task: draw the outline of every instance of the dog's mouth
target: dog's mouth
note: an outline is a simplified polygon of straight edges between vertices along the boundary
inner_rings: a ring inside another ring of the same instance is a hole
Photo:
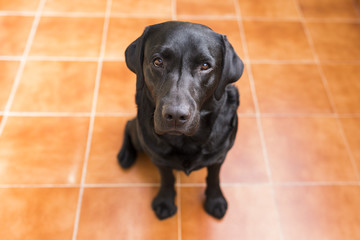
[[[179,136],[192,136],[194,135],[196,131],[185,131],[170,129],[172,130],[160,130],[155,127],[155,129],[154,129],[156,134],[160,135],[164,135]]]
[[[183,133],[179,131],[168,131],[170,132],[166,132],[166,134],[177,136],[179,136],[183,135]]]

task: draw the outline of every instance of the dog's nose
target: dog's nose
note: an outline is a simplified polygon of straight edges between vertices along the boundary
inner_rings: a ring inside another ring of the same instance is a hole
[[[163,109],[163,117],[166,122],[171,125],[175,125],[175,127],[181,126],[182,125],[186,123],[190,118],[190,112],[189,107],[188,107],[185,105],[170,105],[172,106],[167,106],[164,108]]]

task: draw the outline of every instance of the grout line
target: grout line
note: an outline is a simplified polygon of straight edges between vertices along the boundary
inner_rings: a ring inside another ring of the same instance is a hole
[[[136,110],[133,111],[135,112],[117,112],[119,113],[115,112],[114,113],[108,112],[110,113],[104,112],[100,112],[96,113],[96,116],[99,117],[135,117],[136,115]]]
[[[103,184],[84,184],[84,187],[87,188],[112,188],[117,187],[115,188],[136,187],[160,187],[160,183],[107,183]]]
[[[135,13],[112,13],[111,16],[111,18],[138,18],[143,19],[147,18],[154,19],[168,19],[172,18],[172,12],[169,16],[169,14],[159,14]]]
[[[89,112],[8,112],[7,114],[8,116],[17,117],[91,117],[93,113]],[[136,115],[136,114],[135,110],[134,112],[99,112],[95,113],[95,117],[131,117]],[[5,113],[0,111],[0,115],[4,115]]]
[[[246,61],[246,63],[255,64],[315,64],[315,61],[311,59],[305,60],[282,60],[264,59],[259,59],[251,60],[249,59],[244,61]]]
[[[35,61],[61,61],[78,62],[97,62],[99,61],[99,57],[81,57],[63,56],[30,56],[29,55],[28,60]]]
[[[77,188],[81,185],[77,184],[0,184],[0,188],[5,188],[3,189],[10,188]]]
[[[22,57],[20,56],[0,56],[0,61],[21,61]]]
[[[316,187],[323,186],[349,186],[360,185],[360,182],[356,181],[331,181],[327,182],[321,181],[317,182],[313,181],[304,182],[296,181],[291,182],[276,182],[272,183],[268,182],[226,182],[220,183],[221,187],[243,187],[266,186],[276,186],[280,187],[284,186],[289,187],[301,187],[312,186]],[[125,188],[138,187],[149,188],[160,187],[160,183],[92,183],[88,184],[83,184],[83,188]],[[0,189],[15,188],[80,188],[81,184],[0,184]],[[178,192],[182,188],[193,188],[195,187],[202,188],[206,187],[206,183],[175,183]],[[179,206],[180,204],[179,200],[178,202]]]
[[[242,20],[245,21],[249,21],[266,22],[295,22],[299,21],[299,17],[275,17],[257,16],[248,16],[246,17],[242,17]]]
[[[346,150],[352,166],[354,170],[356,176],[359,184],[360,184],[360,176],[359,169],[357,163],[353,154],[349,143],[346,136],[343,126],[339,117],[335,119],[337,120],[337,122],[340,132],[342,138],[345,145]]]
[[[73,112],[75,113],[69,112],[8,112],[7,115],[13,117],[90,117],[91,115],[91,113],[87,112]],[[1,116],[1,112],[0,114]]]
[[[302,25],[309,45],[313,54],[315,61],[316,65],[318,66],[318,70],[320,74],[322,82],[326,92],[332,111],[332,112],[336,113],[337,112],[335,104],[331,95],[327,81],[324,73],[322,69],[319,61],[319,57],[316,51],[313,39],[312,38],[309,30],[305,22],[303,14],[300,8],[298,0],[294,0],[295,5],[300,17],[300,20]]]
[[[239,17],[235,15],[231,14],[221,15],[181,15],[174,17],[176,14],[176,6],[172,5],[172,10],[170,15],[166,14],[149,14],[127,13],[111,13],[110,18],[144,18],[165,19],[172,18],[174,21],[178,18],[184,19],[203,20],[232,20],[236,21]],[[106,13],[102,12],[96,12],[92,13],[84,12],[61,12],[47,11],[42,13],[42,17],[84,18],[103,18]],[[360,18],[322,18],[308,17],[303,20],[307,22],[332,23],[360,23]],[[289,22],[293,22],[301,20],[299,17],[268,17],[248,16],[246,17],[241,17],[242,20],[249,21],[276,22],[276,21]],[[36,11],[0,11],[0,16],[17,16],[32,17],[36,16]],[[355,7],[355,12],[356,10],[360,16],[360,10]],[[175,2],[177,0],[171,0]]]
[[[280,240],[284,240],[284,235],[281,224],[279,208],[277,204],[276,197],[276,193],[269,160],[265,139],[261,121],[261,116],[258,99],[257,99],[255,83],[251,67],[251,63],[248,63],[246,67],[247,67],[250,86],[254,104],[256,116],[256,120],[258,128],[260,140],[264,161],[269,182],[271,187],[270,188],[272,195],[272,203],[275,210],[276,223],[277,229],[280,239]],[[244,55],[245,55],[245,60],[250,60],[246,39],[245,30],[241,17],[241,11],[239,2],[236,0],[234,0],[235,8],[238,17],[237,21],[239,26]]]
[[[310,114],[304,113],[266,113],[262,113],[261,116],[261,118],[301,118],[333,118],[337,117],[337,114],[333,113],[308,113]]]
[[[306,24],[305,19],[300,9],[299,2],[296,0],[294,0],[296,4],[295,4],[299,13],[301,21],[302,24],[309,44],[315,58],[315,61],[318,67],[318,70],[320,74],[322,81],[324,87],[329,101],[331,106],[332,110],[335,114],[338,127],[344,144],[348,155],[348,157],[352,166],[357,179],[360,184],[360,175],[358,167],[355,159],[352,153],[350,146],[348,142],[341,122],[337,113],[338,112],[336,106],[334,99],[330,90],[330,88],[326,77],[320,62],[320,59],[316,51],[316,49],[314,43],[307,25]]]
[[[261,113],[261,118],[360,118],[360,113],[349,113],[345,114],[329,113]],[[5,113],[0,111],[0,116],[7,114],[7,116],[16,117],[91,117],[92,112],[9,112]],[[95,117],[136,117],[136,111],[131,112],[96,112]],[[256,118],[258,114],[254,113],[238,113],[238,118]]]
[[[2,121],[0,123],[0,136],[1,136],[5,126],[8,117],[8,113],[10,110],[12,104],[19,85],[21,80],[21,79],[25,66],[35,35],[41,17],[41,13],[44,7],[46,0],[41,0],[39,3],[33,22],[25,47],[23,54],[21,58],[20,62],[14,81],[11,91],[4,109],[4,113]]]
[[[43,18],[44,17],[48,17],[69,18],[102,18],[107,14],[104,12],[96,12],[92,13],[84,12],[62,12],[46,11],[42,13]],[[149,14],[127,13],[118,13],[114,12],[116,13],[111,13],[110,18],[143,18],[141,19],[148,18],[153,18],[164,19],[171,18],[171,15],[163,14]],[[30,11],[0,11],[0,16],[25,16],[32,17],[36,15],[36,12]]]
[[[319,60],[319,63],[321,64],[325,64],[332,65],[330,64],[343,65],[356,65],[360,64],[360,60]]]
[[[237,17],[238,16],[229,14],[225,15],[189,15],[181,14],[183,15],[178,15],[178,18],[185,21],[190,20],[231,20],[236,21],[237,19]]]
[[[172,20],[177,20],[177,4],[176,0],[171,0],[171,4],[172,10],[171,8],[172,14]]]
[[[326,18],[306,17],[308,18],[303,17],[303,21],[307,22],[326,23],[360,23],[360,19],[356,18]],[[301,21],[301,17],[243,17],[242,20],[247,21],[270,22],[296,22]]]
[[[99,57],[84,57],[62,56],[28,56],[27,59],[29,61],[54,61],[75,62],[98,62]],[[285,60],[263,59],[258,59],[252,60],[248,59],[244,59],[242,62],[252,64],[318,64],[314,59],[302,60]],[[355,65],[360,64],[360,60],[340,60],[342,61],[336,60],[319,60],[318,62],[322,64],[353,64]],[[22,57],[20,56],[0,56],[0,61],[21,61]],[[120,62],[124,62],[125,60],[124,56],[117,57],[104,57],[103,60],[105,62],[111,62],[115,61]]]
[[[42,13],[42,17],[52,17],[85,18],[103,18],[106,13],[102,12],[96,12],[92,13],[86,12],[62,12],[46,11]],[[154,18],[163,19],[172,18],[174,21],[174,15],[176,15],[176,6],[172,5],[171,14],[149,14],[127,13],[114,12],[109,16],[112,18]],[[220,15],[189,15],[183,14],[178,16],[178,17],[182,19],[213,20],[237,20],[238,16],[232,14]],[[307,17],[303,20],[307,22],[332,23],[360,23],[360,18],[338,18],[334,17],[330,18],[325,18]],[[277,22],[275,21],[290,22],[298,21],[301,19],[298,17],[272,17],[250,16],[241,17],[242,20],[249,21]],[[36,11],[0,11],[0,16],[17,16],[32,17],[36,16]],[[355,7],[355,12],[356,10],[360,16],[360,10]]]
[[[306,22],[323,23],[357,23],[355,24],[360,23],[360,19],[356,18],[307,18],[303,17],[303,21]]]
[[[120,61],[125,62],[125,56],[121,56],[117,57],[104,57],[104,61]],[[360,61],[359,62],[360,64]]]
[[[93,132],[96,113],[96,109],[97,103],[101,77],[101,73],[103,64],[103,60],[105,53],[105,49],[110,18],[110,14],[112,2],[112,0],[107,0],[106,10],[105,15],[103,28],[101,44],[100,53],[98,60],[98,65],[97,69],[95,85],[94,89],[92,106],[90,119],[88,135],[84,160],[82,172],[81,183],[80,187],[78,200],[76,213],[73,233],[72,240],[76,240],[78,231],[80,216],[81,212],[82,202],[84,191],[84,186],[86,177],[87,169],[91,146]]]
[[[38,11],[0,11],[0,16],[12,16],[29,17],[35,17],[37,12]]]
[[[360,185],[360,183],[355,181],[348,181],[350,182],[342,181],[336,181],[322,182],[324,181],[316,182],[311,182],[313,181],[305,182],[298,182],[294,181],[296,182],[280,182],[273,184],[276,186],[300,187],[313,186],[347,186]]]
[[[247,63],[256,64],[315,64],[319,63],[324,64],[337,64],[335,65],[344,64],[352,64],[357,65],[355,64],[360,64],[360,60],[317,60],[319,61],[309,59],[307,60],[281,60],[263,59],[257,59],[253,60],[248,60],[244,61]]]
[[[57,17],[76,18],[102,18],[105,16],[106,12],[95,12],[91,13],[83,12],[62,12],[48,11],[44,11],[42,15],[44,17]]]
[[[328,181],[330,182],[322,181],[317,182],[315,181],[303,181],[305,182],[297,181],[292,181],[288,182],[272,182],[274,183],[266,182],[242,183],[223,183],[220,185],[224,187],[241,186],[247,187],[256,186],[276,186],[280,187],[283,186],[296,187],[317,186],[347,186],[360,185],[360,183],[356,181]],[[203,184],[185,184],[185,185],[181,187],[199,187],[206,186]]]

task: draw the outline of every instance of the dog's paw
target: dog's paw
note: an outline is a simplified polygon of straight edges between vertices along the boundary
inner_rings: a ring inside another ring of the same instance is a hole
[[[227,203],[226,199],[222,196],[218,196],[220,197],[212,198],[206,198],[206,200],[204,206],[205,209],[207,213],[216,218],[219,219],[223,218],[226,212],[227,208]]]
[[[117,156],[118,161],[121,166],[121,167],[125,169],[130,167],[135,161],[137,156],[137,153],[135,149],[131,146],[126,146],[126,144],[124,144],[121,150]]]
[[[171,201],[163,199],[157,198],[155,198],[152,204],[152,207],[157,217],[161,220],[168,218],[172,216],[177,212],[177,208],[175,204]]]

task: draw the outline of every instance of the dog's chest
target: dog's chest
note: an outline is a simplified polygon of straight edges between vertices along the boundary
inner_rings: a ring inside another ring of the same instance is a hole
[[[183,171],[187,174],[195,170],[214,164],[221,157],[216,157],[217,155],[221,156],[219,154],[205,155],[200,153],[191,155],[185,154],[176,153],[169,156],[169,158],[163,160],[167,161],[167,165],[172,168]]]
[[[166,163],[166,165],[172,168],[183,171],[187,174],[195,170],[211,165],[224,159],[225,152],[227,151],[228,147],[231,143],[230,135],[227,134],[222,140],[218,142],[215,139],[206,143],[200,144],[196,142],[191,141],[177,142],[176,148],[173,144],[169,149],[172,149],[166,154],[162,154],[160,158],[161,158],[162,163]]]

